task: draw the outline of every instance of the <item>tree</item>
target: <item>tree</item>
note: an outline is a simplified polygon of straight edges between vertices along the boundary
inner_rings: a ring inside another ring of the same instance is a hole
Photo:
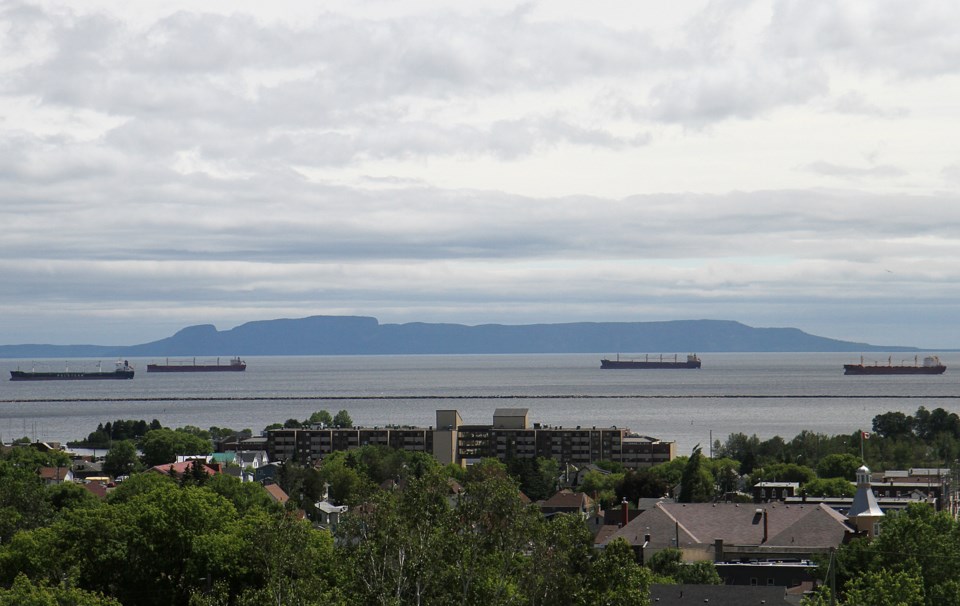
[[[706,465],[716,480],[718,489],[720,493],[729,493],[737,491],[740,478],[738,471],[740,467],[740,463],[730,458],[727,457],[718,459],[704,459],[703,463]]]
[[[669,494],[670,488],[668,483],[648,469],[629,470],[624,474],[615,488],[617,501],[627,500],[632,503],[637,503],[640,498],[658,498]]]
[[[353,427],[353,422],[349,414],[346,410],[341,410],[333,417],[333,426],[339,428],[348,428]]]
[[[358,604],[386,604],[459,603],[451,597],[459,594],[457,579],[449,577],[450,567],[456,558],[458,524],[447,499],[448,489],[446,478],[434,471],[421,478],[412,478],[405,490],[380,491],[372,495],[368,507],[347,516],[338,529],[346,557],[347,569],[363,573],[353,575],[352,593],[358,597]]]
[[[559,463],[555,459],[539,457],[535,459],[515,457],[508,460],[507,465],[508,472],[519,481],[520,489],[532,500],[544,500],[555,494],[560,471]]]
[[[570,514],[561,514],[549,520],[538,520],[539,529],[533,535],[528,557],[524,558],[524,565],[520,571],[520,584],[527,603],[533,606],[549,606],[557,604],[577,604],[585,595],[584,581],[589,574],[589,565],[592,554],[592,534],[579,516]]]
[[[25,467],[13,464],[9,461],[0,461],[0,545],[6,543],[17,531],[41,527],[51,520],[53,513],[53,507],[42,481],[35,472],[36,467]],[[17,448],[13,450],[33,450]]]
[[[855,481],[857,469],[864,464],[858,457],[850,454],[832,454],[822,458],[817,467],[817,476],[821,478],[844,478],[851,481]]]
[[[667,548],[659,551],[650,558],[648,565],[651,571],[659,577],[666,577],[679,584],[722,584],[723,582],[713,562],[699,562],[688,564],[683,562],[681,549]]]
[[[701,447],[696,445],[683,471],[678,502],[684,503],[697,502],[707,502],[713,499],[714,493],[714,480],[711,473],[702,465],[702,458]]]
[[[89,491],[79,484],[68,482],[47,486],[47,491],[48,497],[54,509],[58,512],[69,509],[79,509],[85,507],[95,506],[99,504],[99,500]]]
[[[313,413],[309,418],[307,424],[320,424],[326,427],[333,426],[334,422],[333,417],[327,410],[321,410]]]
[[[852,497],[855,493],[855,487],[851,482],[843,478],[818,478],[803,485],[800,490],[800,495],[811,497]]]
[[[307,522],[283,512],[277,512],[270,515],[260,514],[246,518],[239,526],[237,533],[241,546],[257,546],[251,552],[237,554],[240,560],[253,557],[246,578],[238,576],[233,560],[226,560],[209,572],[220,578],[243,579],[251,585],[240,592],[236,603],[241,606],[259,606],[264,604],[317,605],[344,602],[341,595],[339,600],[334,587],[343,584],[335,567],[334,543],[329,533],[316,530]],[[210,552],[215,555],[219,550],[216,542],[209,542]]]
[[[103,471],[114,477],[123,476],[128,476],[142,469],[142,464],[140,461],[135,444],[131,441],[127,440],[121,440],[113,443],[106,455],[103,466]]]
[[[817,475],[813,470],[806,466],[793,463],[774,463],[755,470],[752,475],[753,481],[777,481],[796,482],[803,484],[814,479]],[[831,455],[831,457],[835,457],[839,455]]]
[[[913,418],[901,412],[896,411],[874,416],[872,423],[872,429],[874,433],[883,438],[900,439],[909,438],[913,436]]]
[[[596,498],[603,509],[615,506],[621,502],[623,497],[618,495],[618,488],[623,484],[624,478],[624,474],[605,474],[592,470],[584,474],[582,484],[577,488],[584,493]],[[629,500],[636,502],[636,498],[630,498]]]
[[[204,487],[229,500],[241,515],[259,510],[270,511],[279,510],[280,506],[275,502],[270,497],[261,484],[254,482],[243,482],[236,478],[226,474],[216,474],[207,480]]]
[[[846,592],[845,603],[852,605],[868,604],[872,606],[925,606],[923,580],[914,574],[902,571],[888,572],[881,572],[868,572],[853,579],[846,585]]]
[[[588,596],[584,603],[591,604],[602,604],[612,606],[649,606],[649,588],[652,578],[650,571],[637,563],[630,545],[621,537],[607,544],[592,562],[587,585]]]
[[[143,453],[144,463],[149,467],[175,462],[178,455],[206,455],[211,452],[212,446],[209,440],[191,433],[178,430],[162,429],[148,430],[141,443],[141,449]]]
[[[193,459],[180,478],[180,482],[181,486],[203,486],[210,477],[206,469],[204,462],[199,459]]]
[[[59,586],[50,586],[43,584],[35,585],[26,576],[22,574],[17,576],[10,589],[0,589],[0,606],[121,606],[120,602],[112,598],[79,589]]]

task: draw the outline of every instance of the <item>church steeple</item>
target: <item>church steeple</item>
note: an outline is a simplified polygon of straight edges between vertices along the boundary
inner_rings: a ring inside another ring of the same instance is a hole
[[[848,520],[858,531],[863,532],[872,537],[878,533],[880,519],[884,517],[884,512],[880,509],[870,485],[870,470],[864,465],[857,470],[857,487],[853,502],[847,514]]]

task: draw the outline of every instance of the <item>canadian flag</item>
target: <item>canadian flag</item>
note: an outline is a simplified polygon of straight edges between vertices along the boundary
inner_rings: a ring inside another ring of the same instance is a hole
[[[862,438],[863,439],[869,439],[870,437],[870,432],[863,431],[861,432]]]

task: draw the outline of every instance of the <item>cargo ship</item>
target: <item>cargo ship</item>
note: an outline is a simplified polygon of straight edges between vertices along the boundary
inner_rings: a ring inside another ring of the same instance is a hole
[[[892,355],[885,366],[875,362],[871,365],[865,364],[862,356],[859,364],[844,364],[844,375],[885,375],[908,374],[943,374],[946,369],[937,356],[925,356],[921,364],[916,356],[912,365],[906,364],[892,365]]]
[[[216,364],[196,364],[196,358],[188,362],[176,362],[170,363],[168,358],[164,364],[147,364],[147,372],[212,372],[235,371],[245,371],[246,367],[245,362],[238,357],[230,359],[229,364],[221,364],[218,357]]]
[[[645,355],[643,359],[625,359],[621,360],[618,353],[617,360],[601,359],[601,369],[697,369],[701,368],[701,360],[694,354],[688,355],[685,361],[680,360],[676,354],[671,359],[662,355],[656,356]]]
[[[117,361],[115,371],[104,371],[98,362],[98,371],[71,371],[67,369],[60,371],[25,371],[19,370],[11,371],[11,381],[70,380],[130,379],[134,377],[135,371],[128,361]]]

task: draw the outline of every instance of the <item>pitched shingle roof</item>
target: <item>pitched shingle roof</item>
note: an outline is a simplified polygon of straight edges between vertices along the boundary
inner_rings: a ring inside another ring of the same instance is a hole
[[[593,501],[584,493],[573,492],[569,490],[561,490],[540,504],[542,508],[569,509],[589,509]]]
[[[805,547],[835,547],[841,543],[846,533],[853,530],[846,524],[844,517],[829,507],[819,504],[768,504],[760,505],[724,503],[669,503],[663,502],[640,514],[611,537],[622,537],[634,545],[642,545],[646,534],[650,535],[651,546],[660,547],[673,546],[672,541],[679,537],[679,547],[714,543],[715,539],[721,539],[728,545],[769,545]]]
[[[693,585],[687,584],[677,585],[651,584],[650,589],[651,603],[660,606],[683,606],[697,604],[701,605],[708,604],[712,606],[736,606],[788,604],[785,587],[768,587],[737,585]]]
[[[71,471],[69,467],[41,467],[38,472],[41,479],[49,481],[63,481]]]
[[[281,504],[285,504],[289,500],[289,496],[281,489],[279,485],[275,484],[269,484],[264,487],[271,498],[276,502]]]

